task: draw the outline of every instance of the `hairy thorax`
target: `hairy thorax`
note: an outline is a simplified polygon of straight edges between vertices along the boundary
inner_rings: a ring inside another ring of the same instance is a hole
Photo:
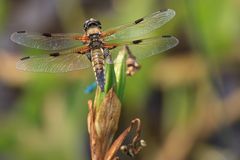
[[[95,49],[102,48],[102,39],[100,38],[101,34],[101,33],[100,29],[96,27],[91,27],[93,28],[89,28],[87,31],[87,34],[90,40],[89,42],[89,46],[91,49]]]

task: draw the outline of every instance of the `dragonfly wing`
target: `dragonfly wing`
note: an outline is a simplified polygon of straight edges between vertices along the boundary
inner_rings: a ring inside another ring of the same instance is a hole
[[[159,37],[145,39],[135,40],[131,42],[127,42],[122,44],[127,44],[130,49],[130,50],[132,53],[137,59],[138,60],[144,59],[151,56],[161,53],[176,46],[179,42],[178,39],[173,36],[163,36]],[[110,51],[114,63],[119,63],[116,59],[118,52],[123,48],[120,46]]]
[[[171,9],[166,9],[168,10],[160,11],[156,12],[150,15],[139,19],[129,24],[110,29],[105,32],[106,37],[103,39],[107,42],[123,41],[126,40],[131,39],[142,36],[160,27],[166,23],[170,20],[175,16],[175,11]]]
[[[10,39],[16,43],[21,45],[33,48],[47,50],[58,50],[67,49],[72,47],[81,46],[82,44],[82,42],[78,40],[75,40],[74,37],[78,36],[80,37],[81,35],[77,33],[66,34],[60,33],[55,34],[45,33],[30,33],[23,31],[18,31],[20,32],[15,32],[11,35]]]
[[[22,58],[21,60],[17,62],[16,67],[17,69],[26,71],[37,72],[49,72],[53,73],[60,72],[65,72],[83,69],[91,66],[91,64],[87,57],[83,54],[80,54],[72,52],[66,52],[63,54],[59,53],[55,53],[47,54],[36,56],[30,56]]]

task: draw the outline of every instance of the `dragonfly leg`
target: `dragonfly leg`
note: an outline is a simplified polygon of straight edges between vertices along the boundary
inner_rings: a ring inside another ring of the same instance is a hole
[[[92,62],[92,57],[90,52],[86,53],[86,55],[90,62],[91,60]]]
[[[104,56],[104,58],[106,58],[110,55],[109,50],[108,48],[104,48],[103,50]]]
[[[109,63],[113,63],[111,56],[111,55],[108,48],[105,48],[103,49],[104,57],[108,62]]]

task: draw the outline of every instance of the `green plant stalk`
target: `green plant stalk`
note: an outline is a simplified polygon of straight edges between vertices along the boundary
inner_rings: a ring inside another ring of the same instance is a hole
[[[117,62],[120,62],[115,64],[106,64],[105,67],[105,79],[106,79],[105,83],[105,87],[104,92],[101,92],[100,88],[98,86],[97,88],[95,96],[94,106],[96,107],[96,110],[98,110],[98,108],[101,104],[104,98],[110,89],[113,88],[116,94],[120,100],[122,100],[126,83],[126,51],[124,47],[119,53],[116,59]]]
[[[113,140],[114,135],[117,130],[121,111],[121,101],[123,97],[126,80],[126,49],[124,48],[119,54],[116,60],[118,62],[116,65],[112,64],[105,64],[105,87],[104,92],[101,92],[101,88],[97,87],[96,93],[93,106],[91,101],[89,101],[88,127],[90,141],[92,160],[101,160],[105,157],[109,150]]]

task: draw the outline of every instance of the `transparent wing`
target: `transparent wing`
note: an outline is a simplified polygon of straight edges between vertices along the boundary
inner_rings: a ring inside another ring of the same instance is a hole
[[[29,33],[25,31],[18,31],[20,32],[15,32],[11,35],[10,39],[14,42],[21,45],[33,48],[47,50],[58,50],[67,49],[72,47],[81,46],[82,44],[82,42],[73,38],[79,37],[80,39],[81,35],[77,33],[64,34],[62,33],[53,34],[49,33]]]
[[[160,11],[156,12],[148,16],[136,20],[132,23],[121,26],[111,29],[110,29],[105,32],[105,36],[107,36],[103,39],[107,42],[109,41],[113,42],[118,41],[116,42],[123,41],[129,39],[131,39],[142,36],[160,27],[166,23],[170,20],[175,16],[175,11],[171,9],[166,9],[168,10]]]
[[[63,53],[65,54],[54,53],[37,56],[35,56],[25,57],[18,61],[16,65],[16,68],[20,70],[26,71],[37,72],[49,72],[53,73],[60,72],[65,72],[83,69],[91,66],[91,64],[87,57],[83,54],[80,54],[72,52],[67,52],[67,51]]]
[[[132,53],[137,59],[138,60],[144,59],[151,56],[161,53],[176,46],[179,42],[178,39],[173,36],[160,36],[162,37],[148,38],[149,39],[136,40],[131,42],[127,42],[125,43],[130,49],[130,50]],[[122,48],[123,45],[120,46],[114,49],[110,50],[111,55],[114,63],[119,63],[116,59],[118,53]]]

